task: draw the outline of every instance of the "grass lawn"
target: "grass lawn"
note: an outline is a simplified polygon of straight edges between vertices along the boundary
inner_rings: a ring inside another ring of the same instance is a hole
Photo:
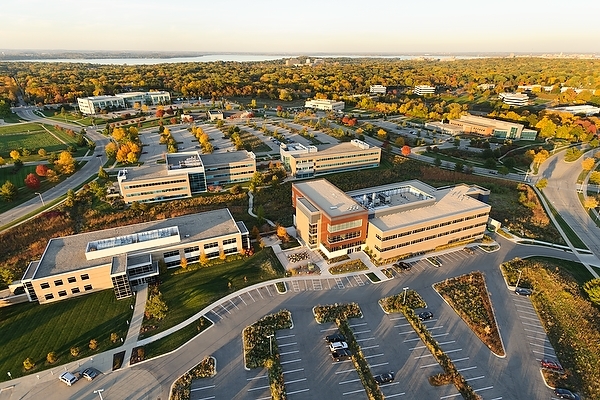
[[[158,288],[163,295],[163,299],[169,308],[167,315],[163,320],[157,321],[153,319],[144,321],[144,326],[154,325],[159,327],[140,336],[150,336],[180,323],[197,313],[207,306],[228,294],[256,283],[284,276],[283,268],[270,248],[266,248],[251,257],[185,272],[180,269],[169,271],[167,275],[162,277],[163,282]]]
[[[125,337],[128,327],[127,322],[132,313],[130,306],[134,301],[133,297],[117,301],[112,289],[99,292],[46,305],[35,303],[18,304],[0,309],[0,371],[10,371],[14,378],[26,375],[22,363],[28,357],[35,361],[35,367],[27,373],[35,373],[45,369],[75,360],[70,354],[70,347],[77,346],[80,350],[79,358],[86,358],[122,344],[111,344],[110,335],[113,331],[121,337]],[[46,355],[52,351],[58,353],[58,361],[52,365],[46,363]],[[99,345],[96,351],[90,350],[88,346],[91,339],[96,339]],[[8,380],[6,373],[0,375],[0,381]]]
[[[0,127],[0,155],[6,160],[10,160],[10,151],[21,148],[25,148],[31,151],[33,156],[38,157],[37,152],[40,148],[44,148],[48,153],[65,150],[67,146],[43,129],[41,125],[37,124],[19,124]],[[75,140],[69,137],[72,143],[64,139],[67,143],[76,145]],[[29,157],[23,157],[22,161],[29,161]],[[47,126],[47,128],[54,132],[54,128]]]
[[[144,346],[145,354],[145,359],[149,359],[172,351],[178,348],[212,325],[210,321],[202,317],[198,321],[183,328],[174,333],[156,341],[148,344]]]
[[[572,244],[575,248],[584,249],[588,249],[587,247],[561,216],[547,199],[542,191],[542,195],[546,199],[546,203],[547,203],[554,217]]]
[[[102,124],[106,123],[106,120],[101,118],[96,118],[89,116],[80,117],[79,114],[65,113],[65,115],[55,114],[56,112],[53,110],[48,110],[43,112],[44,115],[50,119],[55,120],[59,122],[63,122],[72,123],[78,124],[84,126],[89,126]]]

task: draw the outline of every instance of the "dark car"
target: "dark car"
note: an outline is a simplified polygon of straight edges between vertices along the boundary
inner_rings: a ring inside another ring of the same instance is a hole
[[[335,351],[331,352],[331,356],[333,360],[338,361],[350,359],[352,355],[351,351],[348,349],[340,349]]]
[[[554,390],[554,394],[560,398],[563,399],[576,400],[580,400],[580,396],[578,394],[574,393],[567,389],[561,388],[555,388]]]
[[[87,368],[82,372],[82,376],[86,379],[90,381],[92,380],[100,374],[100,372],[94,368]]]
[[[562,372],[563,368],[560,363],[559,363],[555,361],[546,359],[542,359],[540,362],[542,368],[549,370],[558,372]]]
[[[334,333],[336,334],[327,335],[325,338],[326,342],[330,343],[337,342],[342,342],[346,341],[346,339],[343,334],[338,333]]]
[[[401,262],[394,264],[395,267],[402,270],[403,271],[410,271],[412,267],[411,266],[411,265],[405,262]]]
[[[377,383],[379,385],[392,382],[394,379],[394,374],[391,370],[390,372],[377,375],[373,377]]]
[[[531,289],[517,287],[514,292],[518,295],[525,296],[531,296],[533,292]]]
[[[429,319],[433,318],[433,313],[428,311],[425,311],[418,314],[418,318],[422,321],[429,320]]]

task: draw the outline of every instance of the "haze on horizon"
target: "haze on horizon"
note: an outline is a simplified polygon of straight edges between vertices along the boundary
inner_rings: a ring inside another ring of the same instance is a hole
[[[550,0],[487,2],[433,0],[409,2],[386,0],[372,3],[353,0],[307,0],[295,2],[264,0],[249,1],[233,0],[226,2],[191,0],[171,2],[152,0],[106,0],[92,4],[71,0],[52,2],[40,0],[4,0],[0,32],[1,48],[16,50],[145,51],[327,53],[400,53],[429,52],[434,53],[499,52],[532,53],[595,53],[600,51],[600,31],[593,16],[600,10],[600,2],[585,0],[564,1]]]

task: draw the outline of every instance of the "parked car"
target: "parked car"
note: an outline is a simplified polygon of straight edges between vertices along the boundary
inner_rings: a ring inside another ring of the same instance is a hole
[[[67,386],[71,386],[78,380],[77,376],[76,376],[70,372],[64,372],[59,376],[59,380],[66,384]]]
[[[86,379],[90,381],[92,380],[100,374],[100,373],[97,369],[93,368],[87,368],[82,372],[82,376]]]
[[[554,390],[554,394],[560,398],[563,399],[576,400],[580,400],[580,396],[578,394],[574,393],[567,389],[561,388],[555,388]]]
[[[531,296],[533,292],[532,289],[516,287],[515,292],[517,295],[526,296]]]
[[[334,361],[339,361],[343,360],[350,359],[352,355],[351,351],[347,349],[341,349],[331,352],[331,356]]]
[[[394,380],[394,375],[393,371],[390,371],[390,372],[377,375],[373,376],[375,380],[379,385],[391,382]]]
[[[540,362],[542,368],[554,371],[561,372],[563,371],[562,365],[555,361],[547,359],[542,359]]]
[[[422,321],[429,320],[429,319],[433,318],[433,313],[428,311],[425,311],[418,314],[418,318]]]
[[[347,343],[342,341],[343,342],[333,342],[329,344],[329,348],[331,352],[336,351],[342,349],[347,349],[348,347]]]
[[[337,342],[343,342],[347,339],[343,335],[339,333],[334,333],[336,334],[327,335],[325,338],[326,342],[330,343]]]
[[[403,271],[410,271],[412,267],[411,266],[411,265],[405,262],[399,262],[395,264],[394,263],[394,267]]]

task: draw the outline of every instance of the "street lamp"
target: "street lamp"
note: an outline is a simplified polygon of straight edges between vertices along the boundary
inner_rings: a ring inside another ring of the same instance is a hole
[[[102,393],[105,390],[103,389],[97,389],[99,390],[94,390],[93,394],[98,394],[100,398],[100,400],[103,400]]]
[[[45,206],[45,204],[41,193],[37,192],[34,193],[37,194],[40,198],[42,205],[43,206]]]
[[[403,298],[403,304],[405,303],[407,291],[410,288],[408,287],[404,287],[403,290],[404,291]]]
[[[10,379],[12,379],[12,375],[10,371],[8,371],[7,374],[8,375]]]
[[[270,355],[272,355],[272,339],[274,335],[275,334],[272,334],[267,336],[269,338],[270,350]]]
[[[519,286],[519,282],[521,278],[522,270],[519,270],[519,274],[518,279],[516,283],[515,289],[519,287],[518,284]]]

